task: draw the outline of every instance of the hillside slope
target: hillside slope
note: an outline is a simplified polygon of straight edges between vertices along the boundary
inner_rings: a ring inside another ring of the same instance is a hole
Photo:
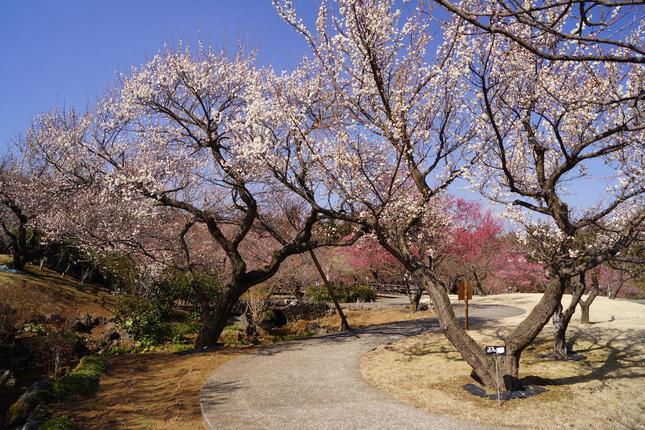
[[[0,299],[8,303],[15,308],[24,316],[36,314],[48,315],[57,314],[67,317],[81,316],[87,314],[95,316],[110,316],[114,297],[103,287],[92,284],[84,284],[70,277],[64,277],[53,271],[45,268],[41,270],[37,265],[27,265],[25,272],[16,274],[0,271]],[[0,265],[7,264],[12,260],[8,255],[0,255]]]

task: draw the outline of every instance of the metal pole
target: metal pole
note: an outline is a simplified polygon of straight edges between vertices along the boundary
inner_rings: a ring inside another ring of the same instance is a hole
[[[498,403],[498,407],[501,407],[500,394],[499,386],[499,382],[498,363],[497,365],[498,360],[498,356],[496,354],[495,359],[496,379],[497,397]]]

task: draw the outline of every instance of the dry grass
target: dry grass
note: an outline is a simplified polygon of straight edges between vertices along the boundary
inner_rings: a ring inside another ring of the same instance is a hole
[[[125,355],[116,357],[111,360],[109,373],[101,379],[101,387],[95,396],[79,402],[56,405],[51,409],[56,411],[56,415],[67,415],[83,429],[152,429],[171,430],[204,429],[199,404],[199,393],[203,384],[216,368],[240,353],[244,353],[244,349],[226,349],[213,352],[179,355],[165,352],[136,355]]]
[[[13,274],[0,271],[0,297],[15,308],[20,310],[21,315],[26,316],[34,314],[58,314],[70,317],[88,314],[96,316],[109,316],[114,298],[105,288],[91,284],[83,284],[70,277],[63,277],[57,273],[48,269],[40,270],[38,266],[28,264],[24,273]],[[0,264],[6,264],[10,262],[10,256],[0,255]]]
[[[374,325],[390,323],[401,321],[406,321],[424,318],[428,318],[432,316],[431,312],[427,311],[423,311],[413,312],[405,308],[385,308],[381,309],[358,309],[344,310],[351,328],[360,328]],[[334,314],[320,319],[320,325],[323,327],[338,328],[339,324],[339,320],[338,315]]]
[[[545,429],[560,427],[600,429],[629,428],[644,428],[645,398],[642,391],[645,380],[645,318],[642,305],[612,301],[601,298],[597,306],[592,306],[592,318],[602,322],[584,327],[574,322],[570,334],[576,341],[575,350],[584,356],[586,360],[561,362],[547,360],[542,356],[550,351],[552,339],[549,325],[522,357],[520,376],[531,382],[545,387],[548,391],[532,398],[504,402],[500,408],[495,401],[485,400],[468,394],[461,386],[472,381],[468,376],[470,369],[453,347],[440,333],[430,333],[377,348],[362,359],[362,371],[367,380],[398,399],[434,413],[446,414],[461,419],[490,424]],[[481,344],[498,344],[511,322],[517,322],[517,316],[503,321],[498,325],[470,331]],[[490,303],[495,298],[481,299]],[[502,296],[500,303],[507,304]]]

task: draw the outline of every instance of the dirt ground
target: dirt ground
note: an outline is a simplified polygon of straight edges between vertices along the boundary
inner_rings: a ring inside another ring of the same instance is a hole
[[[111,359],[109,373],[100,379],[101,388],[95,396],[81,401],[55,405],[51,409],[57,415],[66,415],[82,429],[175,429],[179,430],[204,429],[200,412],[199,392],[204,382],[217,367],[245,350],[226,349],[217,351],[183,355],[162,352],[136,355],[122,355]]]
[[[45,268],[41,270],[37,265],[28,264],[24,273],[14,274],[0,271],[0,298],[19,310],[21,316],[26,317],[36,314],[48,315],[55,314],[67,317],[73,317],[88,314],[95,316],[111,316],[111,308],[114,302],[114,296],[105,288],[91,284],[84,284],[70,277],[64,277],[53,271]],[[0,264],[7,264],[12,259],[6,255],[0,255]]]
[[[93,397],[77,402],[55,405],[52,409],[56,415],[67,415],[83,429],[93,430],[104,429],[137,429],[184,430],[205,429],[200,412],[199,393],[204,383],[216,368],[237,355],[255,352],[259,347],[228,348],[212,352],[182,355],[164,352],[133,355],[128,354],[111,358],[109,373],[101,379],[99,391]],[[347,316],[351,325],[355,327],[419,318],[428,317],[428,311],[412,313],[406,309],[394,309],[372,310],[349,310]],[[338,320],[336,314],[318,320],[322,327],[335,327]]]
[[[624,429],[645,429],[645,396],[642,392],[645,382],[645,305],[623,301],[613,301],[602,297],[596,299],[591,309],[591,325],[580,325],[578,314],[574,315],[569,337],[575,340],[574,351],[584,357],[581,361],[556,362],[546,358],[552,348],[552,328],[549,324],[531,347],[524,353],[520,367],[520,376],[528,382],[546,388],[547,392],[531,398],[507,401],[498,406],[497,401],[478,398],[466,392],[462,386],[473,381],[468,376],[470,368],[441,333],[430,333],[377,348],[362,359],[362,371],[367,380],[400,400],[426,410],[476,422],[522,428],[550,429],[555,428]],[[469,331],[482,345],[499,345],[505,332],[524,317],[520,316],[501,320],[498,324],[486,324]],[[488,304],[495,303],[515,306],[530,310],[540,295],[524,294],[476,297],[474,303]]]

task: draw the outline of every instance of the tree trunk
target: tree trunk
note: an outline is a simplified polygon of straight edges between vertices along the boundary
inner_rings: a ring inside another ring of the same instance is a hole
[[[11,235],[12,247],[12,261],[11,265],[14,270],[23,271],[29,260],[28,255],[27,232],[26,226],[21,222],[18,227],[16,233]]]
[[[477,275],[477,271],[476,270],[472,270],[473,276],[475,280],[475,287],[474,289],[476,294],[483,296],[487,295],[487,294],[483,287],[483,282],[486,277],[486,276],[482,279]]]
[[[573,286],[572,301],[564,312],[561,303],[560,303],[553,315],[554,341],[554,345],[553,354],[556,359],[565,360],[568,358],[569,349],[566,340],[566,332],[572,317],[579,302],[584,292],[585,288],[584,274],[580,274],[580,281]],[[562,281],[571,284],[570,279],[566,279]]]
[[[612,300],[616,299],[618,293],[622,288],[624,284],[624,271],[623,271],[621,266],[619,266],[618,275],[618,280],[614,288],[611,288],[609,291],[608,297]]]
[[[452,343],[472,369],[471,376],[490,390],[508,391],[517,385],[517,379],[519,367],[519,353],[513,353],[498,360],[498,372],[496,372],[494,357],[486,356],[483,349],[460,325],[453,311],[449,298],[444,289],[432,280],[428,275],[424,275],[422,281],[436,309],[441,329],[448,339]]]
[[[403,279],[410,304],[411,309],[413,312],[417,312],[421,298],[423,293],[423,290],[417,281],[417,288],[413,291],[410,287],[410,283],[408,277],[404,275]]]
[[[203,349],[217,345],[217,343],[226,325],[229,316],[219,312],[215,312],[207,318],[203,318],[199,333],[194,344],[195,349]]]
[[[590,321],[590,304],[588,305],[583,304],[583,301],[580,302],[581,308],[581,323],[586,324],[591,324]]]
[[[580,299],[581,315],[581,322],[584,324],[590,324],[590,307],[593,302],[599,293],[600,289],[599,284],[597,270],[592,273],[592,287],[589,295],[586,300]]]
[[[562,305],[560,305],[556,311],[553,316],[554,342],[553,353],[554,357],[559,359],[566,360],[568,356],[568,351],[566,343],[566,330],[569,322],[565,320]]]
[[[330,283],[315,254],[313,250],[309,250],[310,257],[314,263],[319,274],[332,300],[335,307],[336,311],[339,316],[340,320],[340,329],[343,331],[348,330],[352,330],[343,311],[334,293]]]
[[[195,349],[201,349],[216,346],[231,314],[232,310],[239,298],[241,294],[236,294],[230,289],[220,300],[213,310],[206,304],[200,304],[202,316],[202,325],[194,344]]]
[[[27,257],[19,250],[14,249],[12,259],[11,267],[16,270],[21,271],[23,271],[28,261]]]
[[[417,312],[419,307],[420,301],[422,297],[423,293],[423,289],[418,286],[417,287],[417,288],[411,296],[411,308],[413,312]]]
[[[192,278],[190,283],[193,291],[195,293],[202,318],[202,325],[194,344],[195,349],[199,349],[216,346],[232,312],[233,308],[238,301],[240,297],[250,286],[245,287],[235,284],[228,284],[225,288],[225,293],[220,297],[215,306],[211,306],[208,297],[194,278]]]
[[[452,309],[446,290],[440,286],[440,281],[434,277],[433,272],[429,271],[419,275],[434,305],[441,328],[447,338],[459,352],[473,370],[473,376],[489,390],[499,387],[500,391],[508,391],[517,385],[520,359],[522,353],[542,330],[549,320],[560,303],[566,284],[561,280],[557,282],[552,282],[547,286],[541,299],[529,314],[504,341],[506,348],[507,355],[499,359],[499,385],[496,381],[495,363],[494,358],[485,355],[484,350],[478,343],[463,330]]]

